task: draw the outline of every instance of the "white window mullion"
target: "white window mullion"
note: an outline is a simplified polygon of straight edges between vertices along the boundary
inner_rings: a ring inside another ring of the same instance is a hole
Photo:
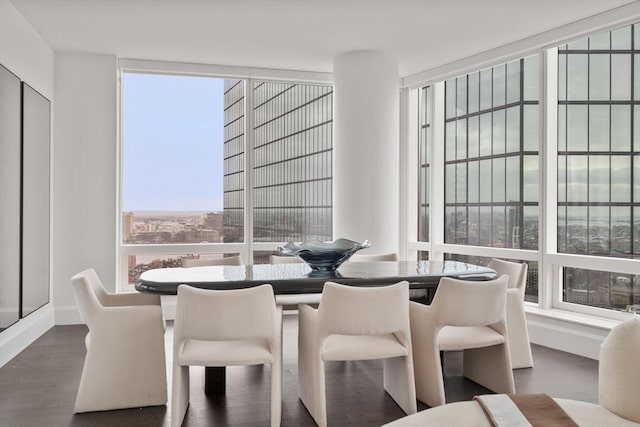
[[[419,89],[404,89],[401,92],[401,145],[400,157],[401,161],[400,170],[406,172],[400,175],[401,191],[401,202],[400,255],[401,259],[412,260],[417,259],[417,251],[413,248],[409,247],[408,242],[415,242],[417,238],[417,233],[419,217],[418,212],[418,204],[419,198],[418,191],[419,169],[419,146],[418,137],[420,127],[418,113],[418,100]]]
[[[439,245],[444,244],[444,203],[445,199],[444,190],[445,186],[444,177],[445,127],[445,104],[444,100],[445,96],[445,82],[440,82],[433,85],[432,98],[431,102],[433,115],[432,118],[432,129],[431,157],[430,168],[431,188],[429,193],[430,230],[429,234],[431,247],[430,251],[429,258],[435,260],[442,260],[445,254],[439,249]]]
[[[561,295],[560,289],[559,268],[552,263],[549,255],[557,253],[557,155],[558,73],[558,59],[557,48],[545,50],[541,55],[540,80],[540,126],[541,134],[539,161],[539,196],[540,204],[539,249],[543,260],[539,265],[539,307],[544,308],[550,308],[556,305]]]
[[[253,84],[253,79],[248,79],[244,81],[245,86],[244,95],[245,102],[244,105],[245,110],[244,114],[245,120],[244,138],[245,144],[245,162],[244,167],[245,171],[244,200],[244,238],[245,244],[243,258],[245,264],[253,264],[253,198],[255,182],[254,181],[254,118],[253,111],[254,107]]]

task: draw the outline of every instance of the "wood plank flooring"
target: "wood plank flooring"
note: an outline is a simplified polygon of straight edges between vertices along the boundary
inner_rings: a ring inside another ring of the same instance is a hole
[[[73,408],[85,356],[84,339],[87,330],[85,326],[55,326],[0,370],[0,427],[123,426],[169,426],[170,408],[166,406],[91,413],[74,415]],[[253,366],[227,368],[227,395],[210,397],[203,394],[203,368],[191,367],[191,404],[183,426],[269,426],[270,398],[269,367]],[[382,363],[378,361],[332,362],[327,364],[327,402],[329,426],[377,426],[404,416],[403,412],[382,389]],[[533,345],[535,368],[515,370],[516,390],[520,393],[547,393],[554,397],[568,398],[597,403],[598,362],[536,345]],[[282,426],[314,426],[315,424],[297,396],[297,315],[286,315],[284,321],[283,401]],[[461,353],[447,353],[445,359],[445,390],[448,402],[472,399],[473,395],[488,393],[486,389],[461,377]],[[169,386],[171,375],[172,326],[168,325],[166,341]],[[428,408],[419,402],[418,410]]]

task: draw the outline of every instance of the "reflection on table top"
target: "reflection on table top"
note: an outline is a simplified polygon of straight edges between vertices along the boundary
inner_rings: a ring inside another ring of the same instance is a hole
[[[428,261],[370,262],[346,262],[335,272],[314,271],[305,263],[278,264],[264,264],[233,266],[213,266],[186,268],[168,268],[149,270],[141,274],[135,286],[138,291],[157,294],[176,295],[179,284],[187,284],[201,288],[219,290],[245,288],[267,283],[273,286],[275,294],[287,294],[320,293],[325,282],[330,281],[357,286],[376,286],[392,284],[402,280],[409,281],[411,289],[424,289],[437,287],[440,277],[450,277],[477,281],[490,280],[496,277],[495,271],[486,267],[454,261]]]

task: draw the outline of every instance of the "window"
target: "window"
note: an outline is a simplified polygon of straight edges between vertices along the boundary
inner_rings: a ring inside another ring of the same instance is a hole
[[[122,128],[121,225],[122,241],[120,248],[121,282],[133,285],[140,273],[150,268],[180,265],[182,258],[202,258],[241,255],[246,262],[266,262],[270,253],[285,241],[300,241],[310,237],[328,240],[332,239],[332,86],[190,76],[123,72],[121,90]],[[252,210],[245,210],[249,196]]]
[[[419,200],[418,225],[418,241],[429,241],[429,205],[430,183],[429,178],[430,168],[429,161],[431,146],[431,87],[425,87],[420,89],[419,96],[419,162],[419,171],[418,196]]]
[[[562,46],[558,50],[558,251],[563,253],[622,258],[640,258],[640,140],[639,136],[640,112],[640,25],[634,25],[603,33]],[[620,309],[640,301],[637,276],[576,268],[563,268],[563,301],[577,304]]]

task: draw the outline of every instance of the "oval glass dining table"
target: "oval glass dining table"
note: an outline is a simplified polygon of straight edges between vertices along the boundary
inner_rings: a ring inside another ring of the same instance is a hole
[[[136,283],[135,288],[140,292],[164,295],[176,295],[178,286],[187,285],[205,289],[220,290],[247,288],[267,283],[272,285],[275,295],[292,295],[321,294],[325,281],[330,281],[353,286],[384,286],[404,280],[409,281],[412,298],[423,303],[430,303],[441,278],[446,277],[475,281],[483,281],[496,279],[496,272],[490,268],[456,261],[445,261],[426,260],[420,261],[347,262],[336,271],[314,271],[305,263],[209,266],[186,268],[165,268],[149,270],[142,273]],[[225,367],[207,367],[205,377],[205,393],[225,393]]]

